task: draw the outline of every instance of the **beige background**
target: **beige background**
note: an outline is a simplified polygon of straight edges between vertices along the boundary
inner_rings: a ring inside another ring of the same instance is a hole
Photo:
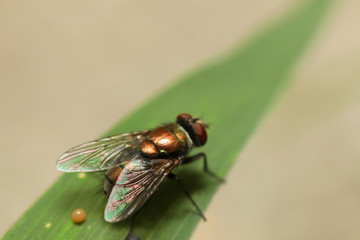
[[[41,193],[46,190],[59,175],[54,166],[57,157],[67,148],[100,135],[115,122],[179,76],[200,63],[229,49],[237,42],[243,42],[271,20],[275,19],[297,2],[293,0],[241,1],[232,0],[156,1],[67,1],[55,2],[39,0],[35,1],[0,1],[0,147],[1,156],[0,181],[2,193],[0,200],[0,235],[4,233]],[[200,224],[194,239],[268,239],[360,239],[360,148],[359,143],[360,127],[360,56],[360,29],[357,25],[359,4],[357,0],[344,0],[335,5],[324,26],[294,74],[293,84],[273,108],[243,152],[234,168],[207,211],[208,222]]]

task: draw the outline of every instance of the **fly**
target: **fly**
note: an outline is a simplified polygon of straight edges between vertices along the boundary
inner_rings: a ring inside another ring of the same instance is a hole
[[[221,181],[224,181],[208,169],[207,160],[205,153],[199,153],[190,157],[187,156],[193,147],[202,147],[207,141],[207,134],[206,129],[208,125],[198,118],[194,118],[190,114],[182,113],[177,116],[176,122],[163,125],[154,129],[136,132],[125,133],[108,137],[85,143],[70,149],[59,158],[56,166],[58,170],[66,172],[89,172],[106,171],[104,183],[104,191],[108,199],[104,214],[105,221],[113,223],[121,221],[133,215],[133,219],[127,239],[131,239],[138,238],[132,232],[134,218],[136,214],[149,199],[157,189],[160,184],[167,178],[176,180],[203,219],[206,220],[205,216],[190,195],[182,183],[179,177],[171,172],[177,166],[189,163],[201,158],[204,160],[204,170],[212,176]]]

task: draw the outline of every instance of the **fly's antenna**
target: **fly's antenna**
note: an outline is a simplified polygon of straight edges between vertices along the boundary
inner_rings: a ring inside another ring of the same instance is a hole
[[[210,128],[209,124],[204,122],[201,118],[194,118],[193,120],[194,124],[195,122],[199,123],[205,127],[206,128]]]

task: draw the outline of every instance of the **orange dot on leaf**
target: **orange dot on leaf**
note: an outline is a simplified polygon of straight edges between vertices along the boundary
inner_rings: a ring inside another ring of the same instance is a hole
[[[85,210],[84,210],[80,208],[76,209],[72,212],[72,221],[75,223],[79,224],[85,221],[86,217],[86,213]]]

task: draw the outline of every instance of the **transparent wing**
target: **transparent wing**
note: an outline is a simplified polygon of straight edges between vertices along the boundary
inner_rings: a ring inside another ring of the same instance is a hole
[[[56,166],[58,170],[66,172],[88,172],[108,169],[118,165],[125,160],[129,160],[138,157],[140,150],[137,146],[145,139],[147,131],[139,132],[128,133],[112,136],[89,142],[80,145],[70,149],[59,158]]]
[[[148,160],[140,159],[132,159],[125,167],[120,174],[115,185],[114,186],[108,200],[105,210],[105,220],[108,222],[118,222],[128,217],[141,208],[155,191],[161,183],[171,171],[175,167],[172,160],[166,159],[152,159]]]

